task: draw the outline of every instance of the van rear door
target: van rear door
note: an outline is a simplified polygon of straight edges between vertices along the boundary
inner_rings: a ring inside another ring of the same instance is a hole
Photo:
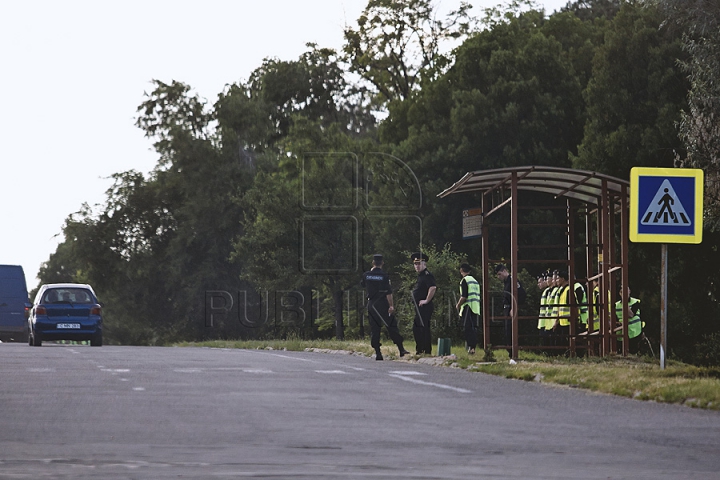
[[[0,339],[5,340],[25,341],[27,332],[25,313],[25,306],[28,302],[28,296],[24,272],[21,265],[0,265]]]

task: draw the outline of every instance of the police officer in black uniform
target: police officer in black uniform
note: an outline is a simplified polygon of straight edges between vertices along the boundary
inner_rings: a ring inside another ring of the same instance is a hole
[[[373,257],[373,268],[369,271],[364,273],[361,282],[362,287],[366,289],[368,302],[367,306],[369,323],[371,328],[371,345],[376,351],[376,360],[383,360],[380,348],[380,335],[382,326],[385,325],[391,340],[398,346],[400,358],[410,353],[403,348],[403,337],[400,335],[394,311],[393,298],[389,275],[382,270],[383,256],[376,253]]]
[[[495,268],[495,272],[499,280],[503,281],[503,316],[506,317],[504,321],[504,334],[505,342],[510,359],[512,360],[512,326],[513,306],[524,301],[526,294],[524,289],[518,280],[517,285],[518,299],[512,299],[512,278],[506,266],[502,264],[498,264]]]
[[[418,279],[415,287],[412,293],[415,307],[415,316],[413,330],[416,346],[417,354],[431,354],[432,343],[430,322],[434,308],[432,301],[436,291],[436,284],[434,276],[426,269],[426,263],[429,259],[425,253],[415,252],[411,256],[415,270],[418,274]]]

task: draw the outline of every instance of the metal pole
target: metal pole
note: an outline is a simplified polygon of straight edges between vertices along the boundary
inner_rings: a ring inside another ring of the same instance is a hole
[[[519,329],[518,321],[519,311],[519,305],[517,301],[518,289],[518,212],[519,208],[518,189],[518,182],[517,173],[513,171],[511,182],[511,194],[512,198],[511,205],[511,257],[512,293],[511,303],[512,313],[511,322],[512,328],[511,355],[511,359],[518,359]]]
[[[667,262],[668,256],[667,244],[663,243],[661,247],[661,316],[660,365],[661,370],[665,370],[665,357],[667,349],[667,288],[668,266]]]

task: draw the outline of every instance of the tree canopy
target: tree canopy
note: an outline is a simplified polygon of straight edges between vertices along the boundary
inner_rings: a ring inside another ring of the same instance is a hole
[[[550,16],[519,1],[486,12],[480,24],[470,14],[470,5],[460,2],[441,20],[436,2],[370,0],[357,22],[345,28],[342,52],[312,44],[297,59],[266,58],[244,81],[228,84],[212,103],[197,96],[187,83],[157,81],[138,107],[137,126],[153,141],[158,163],[152,172],[116,172],[103,204],[83,207],[68,216],[61,233],[63,240],[39,272],[40,282],[79,281],[91,283],[105,303],[107,343],[157,344],[186,339],[300,334],[343,338],[363,335],[362,295],[357,284],[373,253],[383,252],[401,303],[411,288],[407,252],[423,247],[437,256],[444,292],[456,291],[453,262],[480,263],[480,242],[462,242],[460,212],[478,199],[435,196],[469,171],[524,165],[575,167],[627,178],[632,166],[689,166],[706,171],[707,236],[703,246],[679,248],[670,275],[678,287],[670,303],[682,320],[674,323],[672,352],[689,360],[700,337],[720,331],[712,320],[719,312],[716,287],[719,283],[715,234],[720,216],[718,150],[719,9],[709,0],[676,1],[577,0]],[[653,245],[634,245],[631,252],[632,289],[645,299],[648,324],[656,314],[658,268]],[[207,292],[225,291],[235,299],[232,309],[209,326]],[[288,292],[301,292],[307,316],[286,322]],[[242,322],[248,307],[260,312],[260,322]],[[447,324],[442,334],[461,336]],[[458,42],[453,51],[443,50],[448,41]]]

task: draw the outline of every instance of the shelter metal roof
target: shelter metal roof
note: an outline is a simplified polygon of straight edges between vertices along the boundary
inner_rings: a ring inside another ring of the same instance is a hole
[[[603,188],[603,181],[607,181],[607,191],[618,196],[623,195],[623,186],[626,197],[629,193],[629,181],[595,172],[555,167],[537,166],[524,166],[487,170],[481,170],[467,173],[450,187],[437,195],[442,198],[455,193],[480,192],[486,193],[499,188],[511,188],[512,173],[517,173],[517,189],[522,190],[529,190],[551,194],[557,198],[562,197],[568,197],[585,203],[599,206]]]

